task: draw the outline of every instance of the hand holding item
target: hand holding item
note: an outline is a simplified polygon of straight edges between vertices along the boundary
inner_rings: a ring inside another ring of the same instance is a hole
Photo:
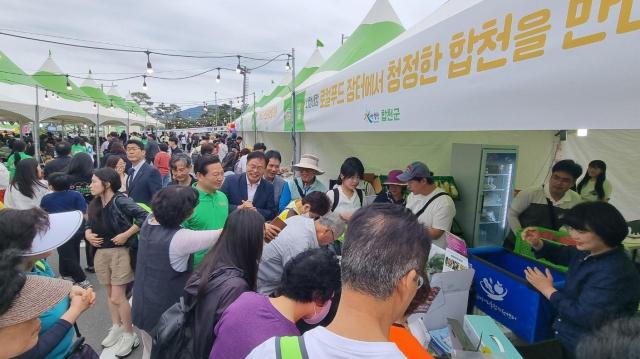
[[[533,227],[528,227],[523,230],[521,234],[521,238],[532,246],[534,250],[538,251],[543,247],[543,243],[541,239],[541,235],[540,231]]]
[[[264,234],[264,240],[267,244],[268,243],[277,237],[281,230],[280,228],[276,226],[269,223],[265,223]]]
[[[548,300],[552,294],[557,291],[553,286],[553,277],[549,269],[545,267],[545,273],[543,273],[536,267],[532,268],[528,266],[525,271],[525,275],[528,282],[544,295]]]
[[[92,246],[96,247],[100,247],[103,242],[103,238],[98,237],[98,235],[92,232],[90,228],[85,231],[85,238]]]

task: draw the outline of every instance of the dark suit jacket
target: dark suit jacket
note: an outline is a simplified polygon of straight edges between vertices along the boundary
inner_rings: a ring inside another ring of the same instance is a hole
[[[247,180],[246,173],[238,175],[233,175],[225,178],[221,191],[227,196],[229,203],[229,213],[233,212],[242,202],[247,200],[248,198]],[[268,221],[272,220],[276,215],[276,206],[274,200],[274,189],[272,184],[262,179],[252,201],[253,205],[264,218]]]
[[[127,184],[127,194],[136,202],[141,202],[149,205],[154,194],[162,188],[162,183],[159,171],[147,163],[144,163],[132,181],[130,176],[128,177]]]

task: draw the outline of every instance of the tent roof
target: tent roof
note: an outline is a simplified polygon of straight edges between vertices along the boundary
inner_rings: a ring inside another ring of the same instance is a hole
[[[36,81],[46,89],[58,93],[61,98],[78,102],[81,101],[92,101],[91,97],[83,91],[69,79],[69,83],[72,89],[68,91],[66,87],[67,78],[52,58],[51,53],[47,59],[33,77]]]
[[[0,81],[11,84],[20,84],[30,86],[34,86],[37,84],[32,77],[28,75],[13,62],[0,50]]]
[[[385,22],[390,21],[401,25],[401,22],[388,0],[377,0],[374,4],[368,13],[362,21],[361,24],[373,24],[381,22]]]
[[[98,103],[104,107],[110,106],[111,102],[109,98],[103,91],[100,87],[93,79],[91,70],[89,70],[87,78],[83,82],[80,88],[81,90],[91,97],[94,101]]]
[[[327,71],[338,71],[342,70],[363,58],[401,34],[405,30],[397,15],[387,0],[377,0],[365,18],[342,46],[332,55],[327,60],[317,71],[319,73]]]

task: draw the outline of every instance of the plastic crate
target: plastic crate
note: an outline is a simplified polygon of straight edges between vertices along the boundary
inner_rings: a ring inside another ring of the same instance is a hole
[[[484,247],[480,248],[470,248],[469,264],[475,269],[474,283],[475,295],[475,306],[482,311],[511,330],[522,339],[529,343],[539,342],[553,337],[553,331],[551,326],[555,313],[549,301],[527,282],[524,271],[527,267],[536,267],[544,272],[545,268],[542,264],[499,247]],[[559,289],[564,285],[565,275],[557,270],[551,269],[554,279],[554,286]]]
[[[535,257],[534,252],[530,244],[523,240],[521,236],[523,229],[516,230],[516,241],[514,251],[516,253],[541,263],[546,266],[557,270],[565,274],[568,270],[568,267],[556,264],[545,259]],[[555,231],[542,227],[536,227],[540,232],[549,234],[551,236],[557,239],[570,236],[568,232],[560,231]],[[545,238],[541,238],[546,244],[551,245],[562,246],[567,245],[555,240],[550,240]]]

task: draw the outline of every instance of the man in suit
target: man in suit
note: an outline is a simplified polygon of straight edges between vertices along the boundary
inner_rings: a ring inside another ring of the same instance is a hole
[[[127,159],[131,162],[132,166],[128,171],[127,188],[128,195],[136,202],[141,202],[146,204],[150,203],[154,194],[159,191],[162,187],[161,177],[159,171],[144,161],[146,153],[144,144],[138,140],[129,140],[126,147],[127,155]]]
[[[267,160],[263,152],[256,151],[250,153],[247,158],[247,172],[237,175],[230,176],[226,178],[222,186],[221,191],[226,194],[229,201],[229,211],[231,212],[239,208],[248,208],[257,210],[268,222],[276,216],[276,207],[274,199],[274,189],[272,184],[262,178],[265,172]]]

